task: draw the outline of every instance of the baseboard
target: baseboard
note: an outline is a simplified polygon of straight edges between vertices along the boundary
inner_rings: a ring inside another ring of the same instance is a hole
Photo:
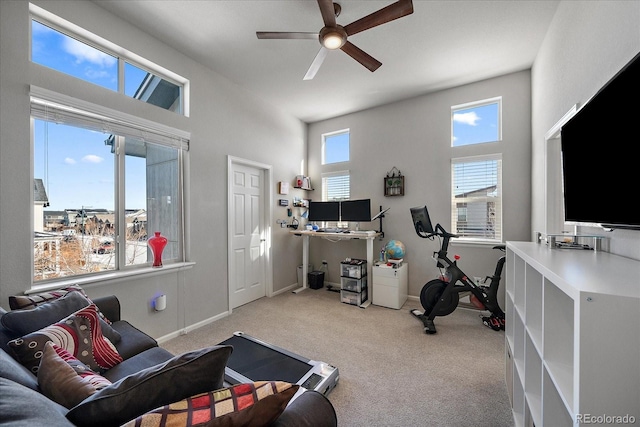
[[[182,329],[163,336],[155,340],[160,344],[161,344],[179,336],[187,334],[192,331],[212,323],[225,317],[229,316],[230,312],[226,311],[217,315],[204,320],[193,324],[186,327]]]

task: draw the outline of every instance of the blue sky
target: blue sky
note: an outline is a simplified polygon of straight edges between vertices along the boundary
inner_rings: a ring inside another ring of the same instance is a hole
[[[494,103],[486,105],[477,106],[467,109],[456,111],[453,116],[453,133],[452,138],[453,142],[453,146],[460,146],[478,143],[497,141],[499,137],[498,128],[498,104]]]
[[[105,145],[108,134],[37,120],[34,132],[34,178],[44,179],[50,204],[47,210],[62,210],[90,206],[94,208],[114,209],[114,157],[109,146]],[[32,61],[114,91],[118,88],[117,76],[118,62],[116,58],[49,28],[32,20]],[[144,159],[127,156],[126,165],[126,209],[146,208],[146,172]],[[147,72],[125,63],[125,94],[133,96]]]

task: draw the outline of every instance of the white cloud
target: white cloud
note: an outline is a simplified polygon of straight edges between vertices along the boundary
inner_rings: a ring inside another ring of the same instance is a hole
[[[116,58],[83,43],[71,38],[65,38],[63,44],[63,49],[68,53],[75,56],[77,63],[88,62],[98,65],[102,67],[108,67],[112,66],[117,62]]]
[[[84,162],[91,163],[100,163],[104,160],[103,158],[96,155],[87,155],[82,158],[83,163]]]
[[[476,126],[478,121],[482,119],[473,111],[472,112],[464,113],[455,113],[452,119],[456,122],[469,125],[472,126]]]
[[[76,164],[76,160],[72,158],[68,157],[64,159],[64,163],[70,165]]]

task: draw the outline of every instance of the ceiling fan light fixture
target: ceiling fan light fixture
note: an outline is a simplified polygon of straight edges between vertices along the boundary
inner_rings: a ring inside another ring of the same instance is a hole
[[[346,32],[343,28],[339,27],[326,27],[321,30],[319,34],[320,42],[322,46],[328,49],[333,50],[341,48],[345,44],[347,40],[347,36]]]

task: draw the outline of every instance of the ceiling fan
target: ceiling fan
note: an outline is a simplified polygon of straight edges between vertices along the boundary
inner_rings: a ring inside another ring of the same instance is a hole
[[[330,50],[340,49],[372,72],[379,68],[383,64],[347,40],[348,37],[363,31],[386,23],[413,13],[412,0],[400,0],[349,24],[343,27],[335,22],[341,11],[341,5],[330,0],[317,0],[324,23],[324,27],[318,32],[268,32],[260,31],[256,32],[258,39],[316,39],[320,41],[321,47],[303,79],[312,80]]]

